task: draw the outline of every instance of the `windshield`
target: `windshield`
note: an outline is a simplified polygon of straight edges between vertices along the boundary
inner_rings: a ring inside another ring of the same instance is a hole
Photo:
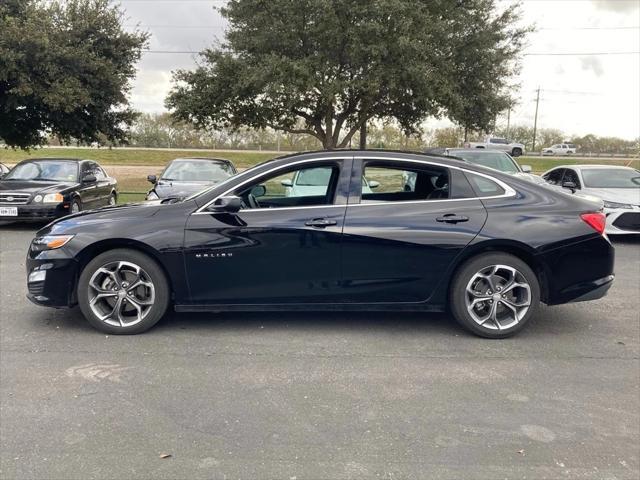
[[[612,169],[598,168],[596,169],[586,169],[582,170],[582,174],[585,187],[596,188],[636,188],[640,187],[640,171],[632,169]]]
[[[23,180],[46,181],[70,181],[77,182],[78,176],[78,163],[71,161],[54,161],[49,160],[45,161],[31,161],[18,164],[15,168],[6,175],[2,180]]]
[[[169,181],[181,181],[206,182],[210,181],[217,182],[227,179],[233,174],[229,165],[224,163],[196,160],[175,160],[171,162],[162,175],[161,179]]]
[[[507,154],[500,152],[483,151],[480,149],[468,151],[464,150],[459,151],[453,150],[449,150],[449,155],[457,156],[471,163],[483,166],[507,173],[518,173],[520,170],[517,165]]]

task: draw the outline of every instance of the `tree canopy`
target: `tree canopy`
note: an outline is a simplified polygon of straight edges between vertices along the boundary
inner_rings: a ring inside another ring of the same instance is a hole
[[[45,142],[45,134],[57,136],[65,142],[73,139],[84,142],[93,142],[98,140],[121,141],[125,139],[127,126],[134,120],[135,114],[128,104],[127,97],[132,79],[136,72],[135,66],[147,41],[147,34],[138,31],[128,32],[124,30],[122,13],[118,7],[110,6],[108,0],[77,0],[55,1],[25,0],[3,0],[0,4],[0,137],[8,146],[26,148]]]
[[[269,127],[286,132],[308,134],[317,138],[326,149],[345,147],[360,127],[371,119],[394,119],[406,134],[416,133],[425,117],[447,114],[470,129],[488,127],[509,97],[509,83],[517,68],[518,56],[528,29],[515,26],[519,6],[507,6],[500,15],[495,0],[432,1],[428,0],[231,0],[220,10],[229,23],[224,42],[202,52],[199,66],[193,71],[179,71],[174,74],[175,83],[166,103],[176,119],[192,122],[200,128],[248,127],[261,129]]]

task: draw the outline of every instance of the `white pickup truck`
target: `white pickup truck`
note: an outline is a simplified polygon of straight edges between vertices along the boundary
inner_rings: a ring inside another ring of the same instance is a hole
[[[469,142],[464,144],[465,148],[480,148],[504,151],[510,154],[514,157],[520,157],[525,151],[524,145],[519,143],[512,142],[506,138],[487,136],[483,142]]]

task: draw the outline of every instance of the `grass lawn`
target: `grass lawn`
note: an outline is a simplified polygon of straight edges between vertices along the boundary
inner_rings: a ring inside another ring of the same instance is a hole
[[[114,149],[102,148],[98,149],[84,148],[41,148],[26,152],[18,150],[0,149],[0,162],[7,163],[14,163],[29,158],[47,157],[66,158],[83,158],[95,160],[104,165],[118,165],[141,166],[147,165],[164,166],[171,160],[180,157],[217,157],[231,160],[239,168],[246,168],[269,159],[277,157],[279,153],[266,153],[254,151],[247,151],[171,150]]]

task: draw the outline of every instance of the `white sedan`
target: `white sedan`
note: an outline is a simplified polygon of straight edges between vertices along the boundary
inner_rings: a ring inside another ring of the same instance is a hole
[[[567,165],[553,168],[542,175],[543,179],[551,185],[575,193],[597,197],[603,200],[606,217],[606,226],[605,233],[610,234],[640,234],[640,171],[629,167],[600,165]]]
[[[576,152],[576,146],[573,144],[556,144],[549,147],[545,148],[541,151],[543,155],[560,155],[558,156],[565,155],[563,156],[574,155]]]

